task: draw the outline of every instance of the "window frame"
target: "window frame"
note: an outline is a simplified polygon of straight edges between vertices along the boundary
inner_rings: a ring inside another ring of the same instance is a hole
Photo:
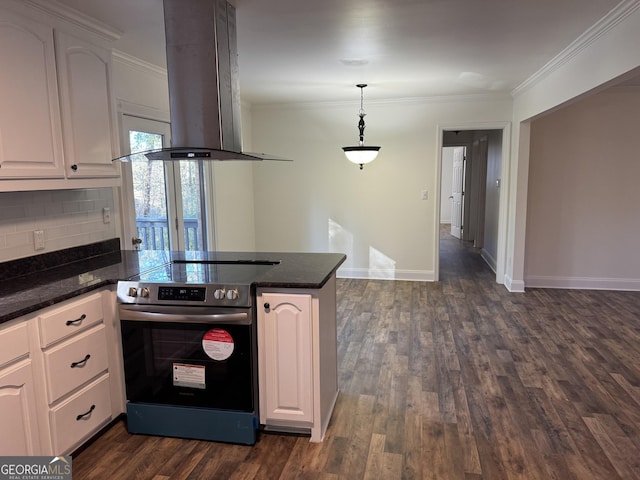
[[[184,235],[184,222],[179,163],[165,162],[165,175],[166,197],[170,250],[185,250],[186,246]],[[120,204],[123,245],[123,249],[137,249],[134,240],[137,236],[137,231],[134,198],[132,167],[130,162],[122,162],[122,183],[120,189]],[[121,155],[126,155],[130,154],[129,131],[133,130],[162,135],[163,141],[163,147],[169,147],[171,140],[170,124],[167,120],[150,118],[129,112],[119,112],[120,127]],[[202,210],[203,236],[204,250],[215,250],[215,227],[213,213],[213,170],[210,162],[204,162],[200,172],[202,184],[200,195]]]

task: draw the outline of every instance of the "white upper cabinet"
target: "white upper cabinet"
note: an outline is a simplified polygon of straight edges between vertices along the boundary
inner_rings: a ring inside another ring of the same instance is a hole
[[[64,22],[64,12],[58,12],[55,4],[42,3],[38,9],[29,9],[29,3],[0,0],[0,191],[35,190],[116,186],[120,184],[120,166],[111,160],[119,155],[115,104],[112,94],[110,37],[104,28],[93,28],[88,22],[85,29],[76,22]]]
[[[54,28],[8,12],[0,11],[0,178],[63,178],[64,173],[61,130],[53,35]]]
[[[67,178],[77,178],[111,176],[117,177],[119,173],[116,163],[111,161],[117,156],[115,105],[111,95],[111,52],[63,32],[56,31],[56,53],[61,104],[66,172]]]

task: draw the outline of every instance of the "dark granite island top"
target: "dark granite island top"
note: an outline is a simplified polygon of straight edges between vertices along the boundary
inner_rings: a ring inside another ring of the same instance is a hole
[[[119,243],[116,239],[87,246],[7,262],[0,264],[0,323],[31,313],[40,309],[129,278],[174,260],[234,261],[242,260],[279,262],[261,276],[255,279],[254,286],[259,287],[270,287],[314,289],[321,288],[331,277],[346,259],[345,254],[331,253],[228,252],[119,251]]]

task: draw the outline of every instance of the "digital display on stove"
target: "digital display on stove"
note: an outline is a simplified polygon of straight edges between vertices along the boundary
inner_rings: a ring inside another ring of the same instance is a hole
[[[173,301],[177,300],[190,301],[204,301],[206,297],[206,287],[185,287],[161,286],[158,290],[158,301]]]

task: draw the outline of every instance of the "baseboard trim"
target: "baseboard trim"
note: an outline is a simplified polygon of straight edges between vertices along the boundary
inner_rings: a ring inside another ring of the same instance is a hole
[[[497,263],[496,259],[486,250],[483,248],[480,253],[481,256],[494,273],[496,273],[496,272],[497,266],[496,268]]]
[[[504,277],[504,284],[508,291],[514,293],[523,293],[525,290],[525,282],[520,280],[513,280],[510,276],[506,275]]]
[[[435,275],[433,271],[413,270],[405,270],[391,269],[387,270],[358,268],[345,268],[343,267],[337,270],[337,277],[342,278],[380,280],[393,280],[416,281],[420,281],[435,282]]]
[[[525,278],[526,287],[531,288],[579,289],[588,290],[606,290],[629,291],[640,291],[640,279],[608,278],[584,277],[538,276],[532,275]]]

